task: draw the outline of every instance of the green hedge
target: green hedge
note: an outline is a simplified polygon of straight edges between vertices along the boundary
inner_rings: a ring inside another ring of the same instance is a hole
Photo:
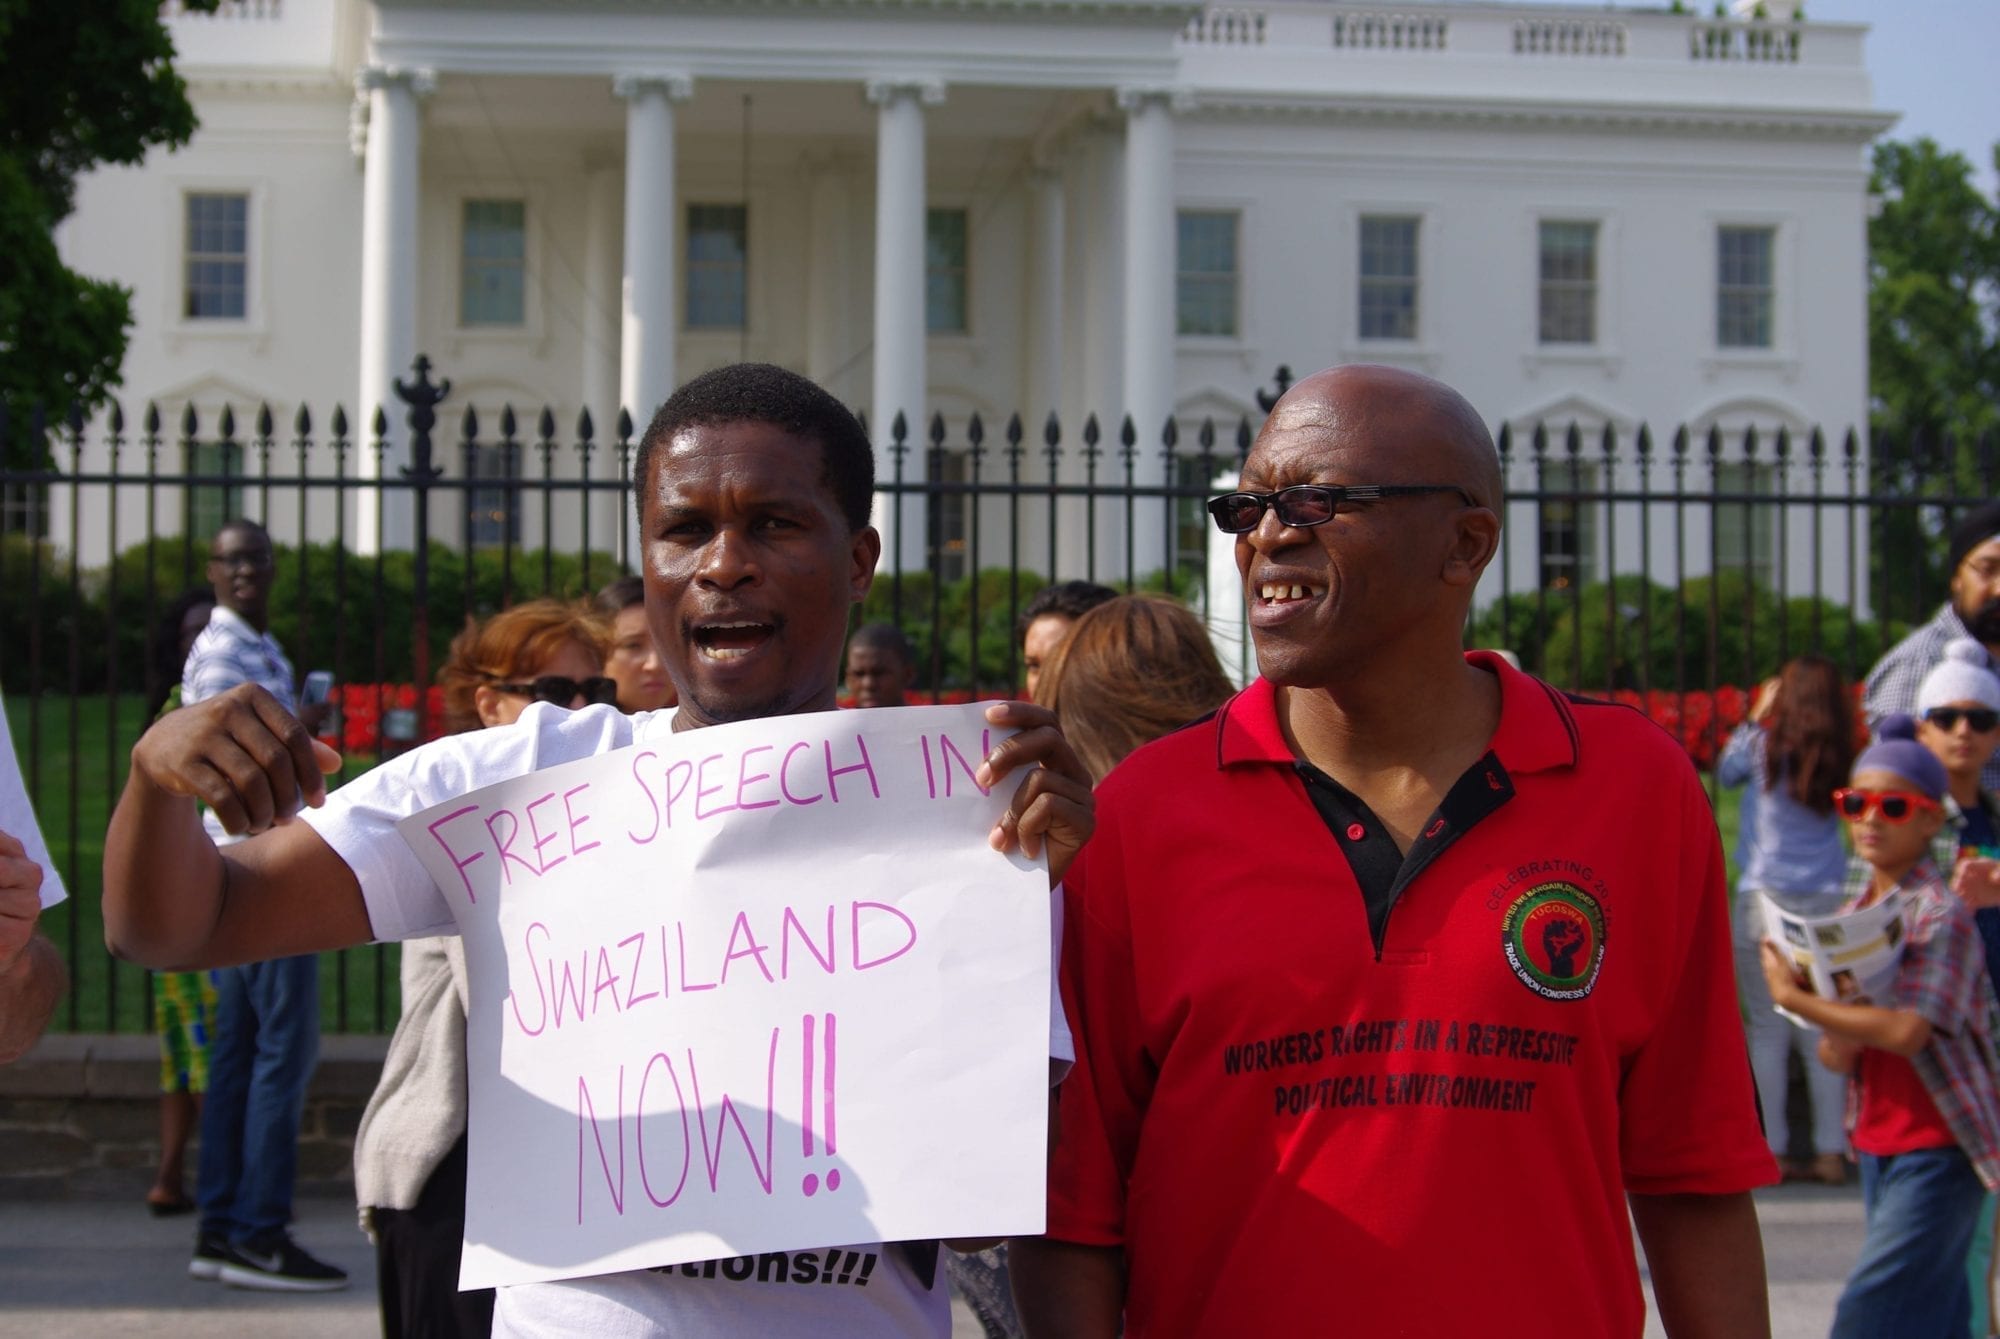
[[[1908,628],[1899,622],[1880,624],[1857,619],[1847,607],[1809,596],[1786,599],[1738,571],[1690,579],[1677,590],[1632,575],[1589,584],[1580,590],[1512,595],[1491,605],[1474,619],[1467,638],[1469,646],[1511,648],[1528,669],[1558,684],[1588,690],[1645,686],[1697,689],[1753,683],[1775,671],[1785,658],[1817,647],[1856,675],[1864,673]]]
[[[39,687],[84,692],[144,690],[147,642],[158,611],[186,588],[185,546],[178,537],[127,548],[105,567],[78,570],[73,584],[69,557],[46,544],[0,535],[0,683],[10,692],[27,692],[31,676],[31,637],[41,637]],[[415,554],[405,551],[364,558],[330,544],[311,544],[301,551],[279,544],[271,608],[272,630],[299,669],[326,668],[343,682],[408,681],[414,672]],[[562,552],[477,550],[472,555],[470,602],[464,553],[438,543],[429,549],[426,599],[432,667],[438,665],[467,616],[483,617],[513,602],[545,594],[581,598],[626,571],[610,554],[592,553],[587,586],[582,555]],[[194,584],[201,584],[204,550],[193,552]],[[76,674],[71,688],[72,636],[75,640]]]

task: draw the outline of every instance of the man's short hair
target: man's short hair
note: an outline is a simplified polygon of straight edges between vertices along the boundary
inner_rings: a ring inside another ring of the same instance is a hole
[[[1051,585],[1036,593],[1021,612],[1016,629],[1017,638],[1025,635],[1027,629],[1039,618],[1051,615],[1073,620],[1096,607],[1118,597],[1117,590],[1092,582],[1073,580]]]
[[[605,586],[595,596],[594,601],[597,611],[607,619],[614,619],[626,609],[644,603],[644,590],[643,581],[638,575],[629,575],[618,578]]]
[[[861,647],[890,652],[898,656],[907,667],[914,668],[917,663],[917,654],[913,644],[900,628],[890,623],[872,623],[862,627],[854,633],[849,642],[849,651]]]
[[[268,531],[262,524],[246,517],[238,517],[226,521],[216,529],[211,538],[211,546],[224,535],[231,532],[243,533],[263,542],[264,546],[271,547],[272,541]]]
[[[830,489],[845,520],[857,532],[869,523],[875,484],[874,451],[859,421],[839,400],[804,376],[770,364],[740,363],[705,372],[684,384],[661,405],[641,439],[634,468],[635,494],[642,512],[652,456],[659,446],[686,428],[745,422],[765,423],[820,444],[822,454],[821,481]]]

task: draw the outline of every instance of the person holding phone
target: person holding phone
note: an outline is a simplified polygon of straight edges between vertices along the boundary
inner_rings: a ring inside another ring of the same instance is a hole
[[[324,1291],[347,1286],[346,1272],[305,1252],[289,1235],[301,1119],[306,1089],[319,1054],[318,956],[303,953],[216,969],[217,1002],[206,1098],[202,1106],[197,1196],[199,1222],[189,1277],[266,1291]],[[182,675],[182,706],[192,707],[254,683],[315,734],[324,722],[325,707],[299,708],[291,663],[269,628],[269,599],[275,567],[273,544],[263,526],[242,518],[226,523],[212,539],[207,571],[217,606],[191,648]],[[236,842],[212,811],[203,824],[218,847]]]

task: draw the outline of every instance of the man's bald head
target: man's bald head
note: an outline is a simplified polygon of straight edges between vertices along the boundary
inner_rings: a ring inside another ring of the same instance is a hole
[[[1483,419],[1463,396],[1439,380],[1385,365],[1350,364],[1317,373],[1294,384],[1272,410],[1259,440],[1270,434],[1317,430],[1340,438],[1352,450],[1359,450],[1372,466],[1379,464],[1395,469],[1394,476],[1359,478],[1356,482],[1420,482],[1458,485],[1483,506],[1501,511],[1504,489],[1497,450]]]
[[[1254,529],[1237,533],[1236,551],[1261,672],[1280,685],[1329,689],[1436,672],[1457,660],[1465,618],[1478,580],[1498,548],[1502,487],[1498,457],[1483,422],[1463,397],[1431,378],[1384,366],[1354,365],[1321,372],[1298,383],[1276,404],[1243,465],[1242,489],[1272,495],[1300,485],[1389,488],[1385,497],[1348,499],[1317,522],[1290,523],[1276,507],[1266,507]]]

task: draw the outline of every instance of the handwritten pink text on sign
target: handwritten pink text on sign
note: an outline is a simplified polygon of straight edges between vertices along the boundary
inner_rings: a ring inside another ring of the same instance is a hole
[[[1050,990],[1047,878],[1034,864],[988,850],[985,839],[1018,778],[989,793],[973,776],[998,739],[974,705],[801,716],[639,738],[631,746],[476,791],[407,820],[401,828],[458,917],[471,977],[467,1067],[472,1106],[465,1286],[547,1279],[859,1242],[1038,1230]]]

